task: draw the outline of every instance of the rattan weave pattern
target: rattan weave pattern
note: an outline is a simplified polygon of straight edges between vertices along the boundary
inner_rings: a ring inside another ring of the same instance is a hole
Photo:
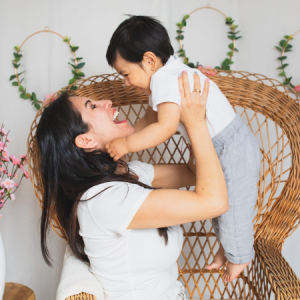
[[[221,276],[223,269],[210,271],[205,269],[205,265],[210,262],[219,247],[210,220],[191,223],[182,225],[184,232],[184,243],[181,256],[178,260],[180,279],[186,286],[190,297],[196,299],[227,299],[234,298],[247,300],[252,299],[300,299],[300,282],[296,275],[281,254],[282,246],[285,240],[299,225],[300,213],[299,185],[300,133],[299,119],[300,115],[300,109],[297,97],[286,89],[279,81],[268,78],[262,75],[243,72],[221,71],[211,78],[216,83],[232,104],[236,111],[247,124],[255,135],[259,144],[261,152],[261,161],[260,180],[258,184],[258,197],[254,219],[255,237],[255,259],[239,277],[231,283],[225,283]],[[125,87],[124,82],[118,74],[105,74],[78,81],[79,88],[75,93],[82,96],[87,96],[96,99],[110,99],[120,112],[119,119],[127,118],[133,125],[144,113],[149,99],[138,90],[132,87]],[[185,163],[189,157],[187,145],[179,135],[174,135],[171,139],[157,147],[134,154],[127,155],[129,160],[135,159],[151,163]],[[28,154],[30,175],[36,195],[42,205],[42,194],[43,188],[41,179],[39,175],[39,154],[36,147],[35,132],[38,121],[42,111],[40,110],[32,124],[30,134],[28,138]],[[53,210],[52,215],[52,225],[54,229],[60,236],[64,237]],[[90,299],[88,295],[67,298],[69,299]]]

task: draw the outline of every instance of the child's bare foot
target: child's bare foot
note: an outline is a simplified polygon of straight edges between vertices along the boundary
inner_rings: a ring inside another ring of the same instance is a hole
[[[214,258],[212,263],[210,265],[206,266],[206,269],[210,270],[214,269],[218,269],[222,267],[225,263],[227,260],[227,259],[224,255],[224,249],[221,244],[219,248],[219,249],[216,254]]]
[[[222,276],[222,277],[226,282],[230,282],[238,276],[250,262],[243,264],[233,264],[232,262],[228,261],[227,267],[226,270]]]

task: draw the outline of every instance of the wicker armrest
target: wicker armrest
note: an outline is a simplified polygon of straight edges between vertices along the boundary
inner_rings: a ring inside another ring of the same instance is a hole
[[[66,300],[96,300],[96,299],[93,295],[84,293],[79,293],[81,294],[77,294],[70,297],[66,298]]]
[[[257,262],[256,266],[253,266],[256,271],[256,275],[257,283],[253,282],[257,294],[261,294],[260,295],[262,299],[269,299],[271,293],[274,293],[276,299],[300,299],[300,281],[295,273],[288,263],[284,258],[281,253],[281,248],[272,246],[265,243],[260,242],[256,242],[255,246]],[[259,279],[262,275],[264,278]],[[260,267],[257,267],[259,263]],[[269,294],[269,297],[266,295]]]

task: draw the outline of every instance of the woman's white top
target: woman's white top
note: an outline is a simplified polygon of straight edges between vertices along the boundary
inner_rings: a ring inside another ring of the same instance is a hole
[[[128,226],[143,202],[152,190],[134,184],[122,182],[110,182],[92,187],[83,195],[82,201],[97,195],[90,200],[80,202],[77,213],[80,229],[79,233],[83,238],[85,245],[85,251],[90,261],[90,270],[102,284],[106,300],[175,300],[182,284],[177,280],[178,274],[177,260],[181,252],[183,241],[183,233],[180,226],[169,227],[168,236],[168,244],[165,245],[164,238],[159,236],[157,229],[127,230]],[[154,169],[152,165],[136,161],[128,163],[130,169],[139,177],[139,181],[151,186],[154,176]]]
[[[205,80],[207,77],[197,69],[193,69],[182,63],[178,57],[171,56],[165,65],[159,69],[152,75],[150,84],[151,94],[149,98],[149,104],[155,112],[158,110],[158,106],[160,103],[169,102],[177,103],[181,108],[181,100],[178,85],[178,74],[184,70],[186,70],[188,75],[191,92],[194,90],[194,85],[193,72],[196,71],[200,77],[201,89],[203,89]],[[235,117],[235,112],[227,99],[215,83],[211,79],[210,85],[206,108],[207,108],[207,113],[206,115],[208,128],[211,138],[212,138],[222,131]],[[183,125],[179,123],[178,131],[180,132],[187,142],[190,142],[187,134]]]

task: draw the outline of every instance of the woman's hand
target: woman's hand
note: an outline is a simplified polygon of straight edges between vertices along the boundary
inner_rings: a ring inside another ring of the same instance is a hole
[[[179,88],[181,99],[181,111],[180,120],[186,128],[193,127],[196,123],[205,121],[206,105],[209,89],[209,78],[206,79],[202,95],[200,95],[201,86],[200,82],[200,78],[198,74],[194,71],[194,90],[199,90],[191,93],[188,78],[187,72],[183,71],[181,75],[178,79]]]

